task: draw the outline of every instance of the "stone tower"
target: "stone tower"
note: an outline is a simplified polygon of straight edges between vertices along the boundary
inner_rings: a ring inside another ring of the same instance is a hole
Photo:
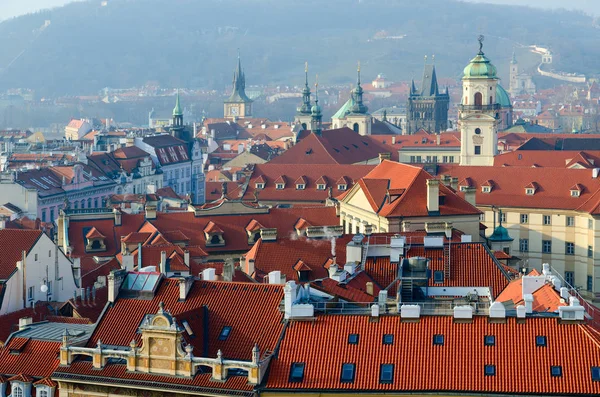
[[[482,50],[483,44],[483,36],[479,36],[479,52],[464,69],[462,103],[459,109],[459,120],[461,136],[461,146],[460,165],[469,165],[492,166],[498,150],[498,136],[497,132],[500,107],[496,98],[498,80],[496,68],[484,54]]]
[[[242,69],[240,56],[238,54],[238,64],[233,76],[233,88],[231,96],[224,102],[224,117],[230,119],[251,117],[252,113],[252,100],[248,98],[245,92],[245,75]]]
[[[430,132],[439,133],[448,129],[448,122],[449,96],[447,89],[442,93],[440,93],[434,63],[427,64],[427,56],[420,91],[417,90],[413,80],[411,87],[407,104],[407,129],[406,134],[413,134],[422,128]]]
[[[509,92],[513,95],[517,95],[520,89],[519,83],[517,78],[519,74],[519,66],[516,57],[515,53],[513,50],[512,58],[510,62],[509,79],[510,77],[509,88]]]

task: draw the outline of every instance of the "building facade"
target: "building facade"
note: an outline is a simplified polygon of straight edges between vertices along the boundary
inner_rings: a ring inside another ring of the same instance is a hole
[[[413,134],[423,128],[429,132],[439,133],[447,130],[448,126],[448,113],[450,97],[447,90],[441,94],[439,90],[434,64],[426,64],[424,70],[421,86],[421,91],[417,91],[413,80],[411,87],[409,97],[407,102],[406,123],[406,134]]]

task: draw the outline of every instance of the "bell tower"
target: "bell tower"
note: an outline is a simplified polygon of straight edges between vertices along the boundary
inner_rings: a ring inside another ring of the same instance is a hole
[[[512,58],[510,62],[509,79],[510,77],[509,87],[509,91],[513,96],[519,94],[519,83],[517,77],[519,73],[518,70],[518,64],[515,53],[513,50]]]
[[[308,63],[305,63],[305,86],[302,92],[302,103],[297,109],[295,120],[296,123],[301,125],[303,130],[307,130],[311,128],[311,93],[308,82]]]
[[[371,127],[372,117],[368,112],[368,108],[363,102],[363,89],[361,86],[360,63],[359,61],[357,68],[357,83],[351,94],[353,101],[353,105],[350,110],[350,112],[346,117],[346,125],[352,129],[360,135],[371,135]]]
[[[496,98],[496,89],[498,84],[497,69],[482,52],[484,36],[479,36],[479,52],[464,69],[462,97],[461,104],[459,108],[459,118],[461,137],[461,146],[460,165],[493,166],[494,158],[498,151],[498,122],[500,111],[500,106]]]
[[[228,99],[224,101],[224,118],[229,119],[252,117],[252,100],[245,94],[245,75],[242,69],[240,57],[238,53],[238,62],[236,70],[234,72],[232,86],[233,84],[232,94]]]

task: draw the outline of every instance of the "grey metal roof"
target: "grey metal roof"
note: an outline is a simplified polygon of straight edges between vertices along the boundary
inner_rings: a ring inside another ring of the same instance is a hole
[[[61,342],[63,334],[66,329],[69,334],[71,343],[85,342],[90,338],[95,328],[96,324],[78,324],[51,322],[39,322],[28,325],[25,329],[13,333],[10,338],[14,337],[29,338],[39,340]]]

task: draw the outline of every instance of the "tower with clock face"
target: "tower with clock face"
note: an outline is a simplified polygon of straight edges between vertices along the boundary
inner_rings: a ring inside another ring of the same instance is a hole
[[[224,102],[224,118],[229,119],[252,117],[252,100],[248,98],[245,92],[245,75],[242,70],[240,57],[238,55],[238,64],[233,76],[233,88],[231,96],[226,100]]]

